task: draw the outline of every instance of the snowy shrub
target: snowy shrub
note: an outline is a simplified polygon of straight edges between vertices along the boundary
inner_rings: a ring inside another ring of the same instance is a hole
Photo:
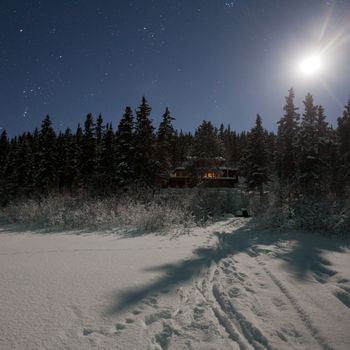
[[[144,202],[137,198],[124,196],[120,198],[116,196],[101,199],[97,198],[79,198],[59,196],[49,196],[38,199],[29,199],[14,203],[0,209],[0,222],[8,224],[18,224],[29,229],[43,229],[47,231],[53,230],[76,229],[100,229],[135,230],[140,232],[157,231],[167,228],[174,227],[181,227],[185,228],[193,224],[193,219],[185,206],[161,199]]]
[[[293,207],[289,201],[285,201],[281,203],[280,199],[274,194],[270,193],[269,195],[265,197],[263,202],[258,201],[256,198],[250,200],[250,209],[254,216],[254,222],[260,226],[264,228],[275,228],[286,229],[295,228],[295,211]]]
[[[188,211],[192,213],[197,223],[203,224],[207,222],[220,217],[225,214],[233,214],[242,207],[242,197],[240,191],[232,190],[222,190],[205,188],[199,189],[192,190],[192,194],[187,199]]]
[[[302,229],[308,231],[323,232],[326,234],[350,234],[350,201],[330,196],[316,197],[302,197],[295,199],[281,199],[274,195],[270,195],[263,208],[256,218],[255,222],[259,225],[268,228],[293,229]]]
[[[167,228],[183,226],[184,227],[191,225],[193,221],[191,216],[187,214],[185,209],[175,204],[168,203],[165,201],[155,201],[143,203],[143,202],[123,200],[118,206],[117,211],[117,216],[119,217],[121,226],[126,228],[133,229],[140,231],[153,231]]]
[[[246,206],[245,199],[241,191],[231,190],[203,189],[192,189],[185,191],[170,191],[166,190],[155,194],[151,192],[143,191],[132,194],[100,198],[82,197],[84,196],[74,197],[59,195],[55,195],[39,198],[22,200],[0,209],[0,222],[5,223],[12,223],[19,224],[28,229],[60,230],[71,229],[110,229],[142,232],[157,231],[170,228],[186,228],[198,224],[205,224],[227,213],[233,214],[243,206]]]

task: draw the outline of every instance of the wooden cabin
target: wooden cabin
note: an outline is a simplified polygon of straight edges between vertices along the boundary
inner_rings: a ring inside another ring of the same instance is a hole
[[[171,174],[168,180],[168,187],[179,188],[200,186],[207,187],[230,188],[234,188],[238,182],[238,169],[234,168],[224,167],[216,167],[218,168],[204,169],[205,168],[198,169],[198,175],[195,179],[193,176],[185,167],[177,167]]]

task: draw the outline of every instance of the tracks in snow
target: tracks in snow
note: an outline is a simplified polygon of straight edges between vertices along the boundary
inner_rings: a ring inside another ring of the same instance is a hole
[[[272,282],[278,287],[283,294],[288,300],[310,334],[317,342],[321,349],[326,350],[331,350],[333,349],[328,343],[326,339],[322,336],[320,332],[317,328],[313,323],[310,317],[306,311],[299,305],[295,296],[293,296],[286,286],[265,266],[263,266],[263,269],[267,275],[271,278]],[[260,265],[263,265],[258,256],[256,259]]]
[[[242,350],[249,349],[265,350],[274,349],[291,349],[319,348],[323,350],[329,350],[333,349],[326,338],[317,327],[306,310],[302,307],[292,289],[273,272],[264,261],[265,254],[259,254],[253,247],[248,254],[242,253],[234,258],[230,257],[223,259],[217,264],[213,263],[209,271],[200,279],[196,282],[197,290],[202,296],[210,308],[218,323],[218,330],[220,326],[226,333],[227,337]],[[280,324],[281,316],[274,319],[274,316],[282,312],[286,315],[282,317],[284,321]]]

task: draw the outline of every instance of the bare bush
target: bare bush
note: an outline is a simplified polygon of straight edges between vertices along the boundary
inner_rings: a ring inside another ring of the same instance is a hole
[[[233,190],[202,188],[198,188],[191,191],[190,195],[187,197],[185,205],[188,207],[188,212],[192,213],[195,220],[198,224],[205,224],[210,221],[215,220],[221,217],[225,214],[235,214],[243,206],[247,203],[242,204],[243,198],[241,191]]]
[[[11,204],[0,210],[0,222],[10,224],[18,224],[28,229],[43,229],[47,231],[57,230],[78,229],[96,229],[135,230],[140,232],[157,231],[170,227],[187,227],[193,225],[193,220],[187,209],[178,205],[164,201],[160,201],[143,202],[137,199],[125,196],[121,198],[115,197],[111,197],[102,199],[65,197],[61,196],[50,196],[38,199],[31,199]]]
[[[28,229],[43,229],[47,231],[90,229],[106,229],[143,232],[163,230],[169,228],[186,228],[198,224],[202,225],[214,220],[227,213],[233,214],[244,205],[246,200],[241,191],[231,190],[205,189],[193,189],[185,191],[167,190],[155,194],[151,192],[144,191],[144,193],[136,192],[132,194],[99,198],[94,198],[81,196],[75,197],[56,195],[33,199],[27,199],[12,203],[0,210],[0,222],[18,224]]]
[[[323,232],[326,234],[349,234],[350,228],[350,201],[343,198],[340,199],[335,196],[313,196],[303,197],[291,199],[285,198],[281,198],[275,195],[271,194],[268,198],[263,209],[257,216],[255,222],[267,228],[294,229],[302,229],[308,231]]]

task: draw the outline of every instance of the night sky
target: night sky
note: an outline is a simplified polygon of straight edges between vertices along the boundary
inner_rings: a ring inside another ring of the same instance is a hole
[[[265,128],[275,131],[277,122],[283,112],[284,97],[291,86],[295,87],[298,106],[308,90],[314,95],[316,103],[323,104],[330,121],[334,124],[341,113],[350,92],[350,1],[296,0],[236,0],[232,1],[212,0],[108,0],[34,1],[0,0],[0,94],[1,98],[0,125],[12,135],[36,128],[46,114],[50,115],[57,130],[69,127],[75,129],[79,121],[83,122],[87,113],[91,112],[96,116],[101,112],[105,120],[116,126],[126,105],[136,108],[144,94],[153,108],[152,117],[157,126],[164,110],[167,105],[176,119],[175,127],[193,131],[204,118],[218,124],[222,122],[237,130],[250,129],[258,112],[262,115]],[[311,76],[303,76],[298,68],[301,59],[312,52],[322,52],[324,66],[318,73]]]

